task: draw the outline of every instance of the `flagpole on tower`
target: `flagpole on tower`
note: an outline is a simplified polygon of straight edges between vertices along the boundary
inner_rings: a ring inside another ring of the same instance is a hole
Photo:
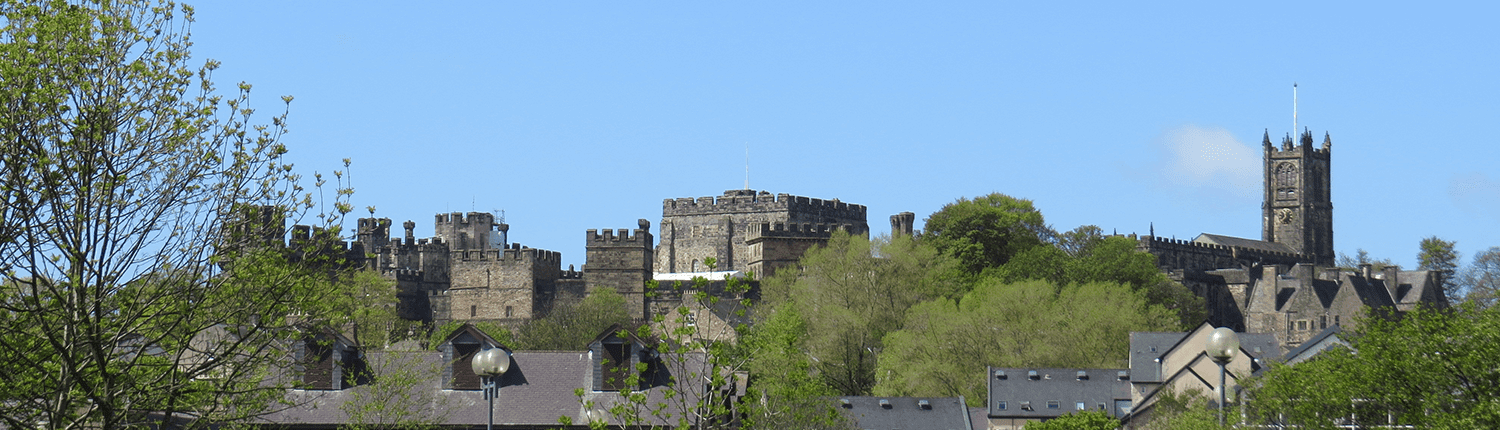
[[[1293,117],[1294,121],[1294,126],[1292,131],[1297,134],[1295,139],[1300,139],[1300,133],[1296,129],[1298,128],[1297,109],[1297,85],[1294,81],[1293,89],[1294,88],[1294,113]]]

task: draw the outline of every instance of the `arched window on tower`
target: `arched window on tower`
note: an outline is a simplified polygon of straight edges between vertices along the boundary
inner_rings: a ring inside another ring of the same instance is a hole
[[[1284,162],[1277,165],[1275,173],[1276,192],[1278,199],[1296,199],[1297,185],[1297,170],[1295,164],[1290,162]]]

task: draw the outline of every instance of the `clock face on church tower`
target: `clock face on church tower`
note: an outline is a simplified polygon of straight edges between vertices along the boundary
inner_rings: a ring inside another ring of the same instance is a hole
[[[1291,224],[1295,220],[1294,213],[1291,209],[1287,208],[1283,208],[1276,211],[1276,219],[1279,224]]]

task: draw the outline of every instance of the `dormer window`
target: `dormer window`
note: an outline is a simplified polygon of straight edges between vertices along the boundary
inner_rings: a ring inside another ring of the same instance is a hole
[[[443,388],[454,390],[481,390],[481,381],[478,375],[474,374],[471,362],[475,354],[485,349],[494,348],[505,348],[502,344],[470,324],[464,324],[437,347],[442,353],[445,362],[450,363],[445,371]]]
[[[648,348],[642,341],[629,332],[623,330],[616,324],[602,333],[593,341],[589,343],[589,349],[593,362],[593,391],[619,391],[631,389],[644,389],[664,384],[670,379],[669,373],[662,365],[652,349]],[[644,371],[637,374],[638,364],[646,364]]]
[[[302,343],[303,348],[299,353],[298,361],[301,366],[301,380],[305,389],[316,390],[339,390],[370,382],[370,375],[363,357],[351,340],[335,332],[326,331],[306,337]]]

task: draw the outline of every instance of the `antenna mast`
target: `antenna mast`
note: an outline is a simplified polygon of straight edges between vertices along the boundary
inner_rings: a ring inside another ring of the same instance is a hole
[[[1297,111],[1297,85],[1294,81],[1293,89],[1294,87],[1294,110],[1293,114],[1294,123],[1293,132],[1297,134],[1295,139],[1300,140],[1300,132],[1296,129],[1298,128]]]

